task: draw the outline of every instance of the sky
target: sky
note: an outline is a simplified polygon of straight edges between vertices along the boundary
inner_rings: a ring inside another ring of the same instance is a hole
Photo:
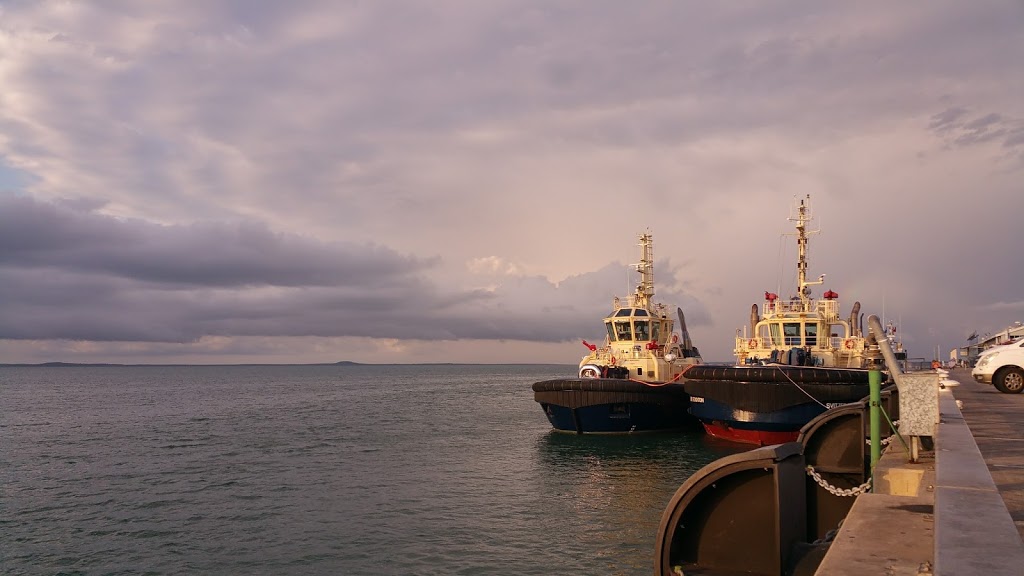
[[[882,2],[520,1],[41,1],[0,1],[0,363],[79,362],[216,364],[355,362],[577,363],[586,350],[579,340],[600,341],[612,298],[635,287],[639,233],[654,235],[656,300],[684,310],[691,337],[707,361],[729,361],[735,335],[767,291],[791,294],[795,286],[794,202],[809,195],[816,230],[809,247],[809,275],[839,294],[844,316],[859,301],[862,312],[897,322],[910,357],[945,358],[973,332],[994,333],[1024,318],[1024,251],[1020,250],[1024,188],[1024,5],[1015,0]]]

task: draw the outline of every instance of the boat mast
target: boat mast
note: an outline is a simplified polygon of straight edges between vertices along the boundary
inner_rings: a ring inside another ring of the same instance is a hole
[[[804,311],[810,311],[811,307],[809,286],[821,284],[825,281],[823,273],[816,282],[807,282],[807,256],[808,232],[805,228],[811,219],[808,206],[810,194],[805,199],[801,199],[798,209],[798,218],[788,218],[792,221],[796,221],[798,252],[798,294]]]
[[[637,287],[634,296],[634,306],[646,308],[650,308],[650,303],[654,293],[653,252],[652,234],[648,233],[640,235],[640,245],[642,248],[642,255],[640,263],[635,265],[636,269],[641,275],[640,283]]]

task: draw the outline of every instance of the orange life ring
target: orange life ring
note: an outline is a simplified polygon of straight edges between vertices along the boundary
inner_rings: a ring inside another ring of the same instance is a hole
[[[615,356],[611,356],[610,359],[610,363],[613,365],[615,365],[617,361],[616,357]]]
[[[753,349],[757,347],[757,344],[756,339],[752,338],[748,341],[748,348]]]
[[[678,335],[673,333],[671,341],[673,343],[678,343],[679,339]]]
[[[844,343],[844,347],[849,350],[855,349],[854,348],[855,344],[853,339],[846,339]]]

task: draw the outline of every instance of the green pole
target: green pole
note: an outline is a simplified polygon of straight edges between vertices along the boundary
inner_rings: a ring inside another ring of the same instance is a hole
[[[880,370],[869,370],[870,426],[871,458],[870,462],[872,477],[876,465],[880,459],[881,453],[881,440],[880,436],[881,418],[881,394],[882,375]]]

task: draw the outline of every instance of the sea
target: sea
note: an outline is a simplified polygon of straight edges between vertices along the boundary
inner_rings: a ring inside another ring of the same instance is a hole
[[[580,436],[554,432],[532,395],[532,382],[575,374],[575,365],[247,365],[243,366],[0,366],[0,574],[139,574],[524,575],[576,574],[647,575],[653,572],[655,538],[662,512],[675,491],[696,470],[716,459],[743,449],[694,433]]]

